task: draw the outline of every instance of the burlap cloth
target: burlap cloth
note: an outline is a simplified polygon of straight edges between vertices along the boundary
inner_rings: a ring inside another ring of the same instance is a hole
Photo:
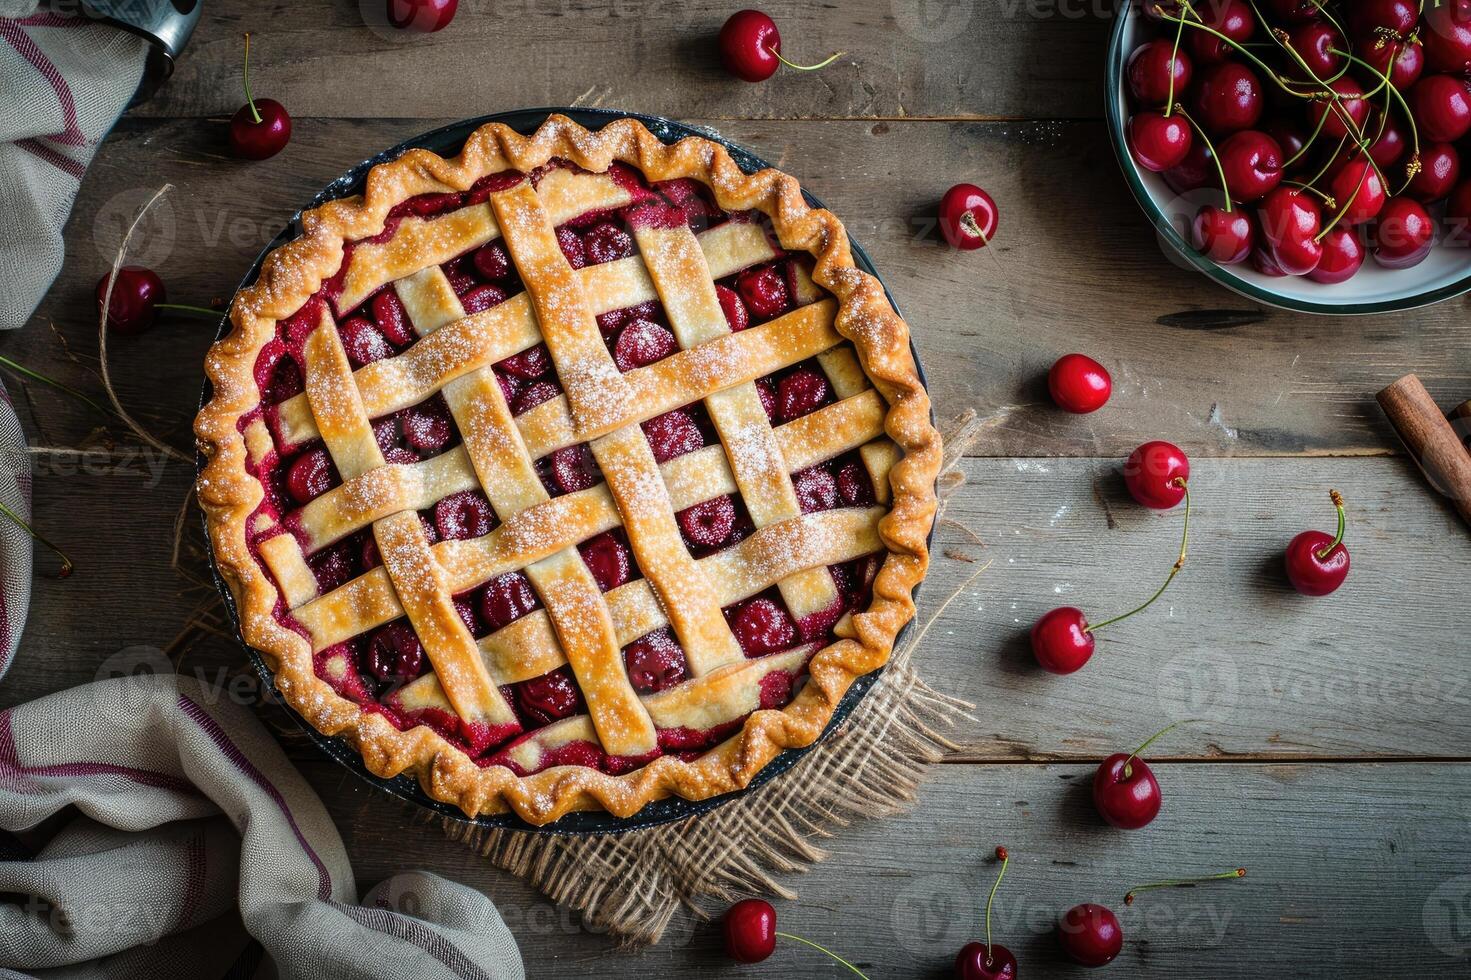
[[[701,899],[718,903],[759,893],[795,897],[776,877],[802,871],[827,857],[819,842],[855,821],[890,816],[911,804],[928,769],[957,746],[946,736],[972,706],[934,690],[920,677],[912,661],[928,629],[962,587],[949,597],[928,604],[895,651],[881,679],[842,724],[786,774],[707,813],[657,827],[619,834],[572,836],[485,829],[460,820],[431,816],[450,838],[471,845],[494,864],[526,881],[556,902],[579,911],[586,927],[609,934],[629,948],[657,943],[681,908],[699,919],[708,916]],[[940,515],[948,498],[965,480],[958,463],[984,427],[970,411],[945,426],[945,459],[939,480]]]

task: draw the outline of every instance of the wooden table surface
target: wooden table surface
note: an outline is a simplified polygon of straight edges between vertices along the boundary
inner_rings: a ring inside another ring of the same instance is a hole
[[[1279,976],[1467,976],[1471,938],[1471,686],[1467,672],[1467,528],[1422,482],[1372,401],[1377,388],[1413,369],[1446,407],[1471,395],[1471,341],[1464,298],[1414,313],[1360,318],[1304,317],[1257,306],[1168,261],[1121,179],[1100,117],[1109,3],[854,0],[841,4],[770,3],[792,57],[849,52],[828,70],[748,86],[720,72],[712,40],[732,5],[601,0],[465,0],[452,27],[428,39],[369,30],[355,0],[303,4],[216,0],[168,87],[118,124],[87,173],[67,235],[67,265],[27,329],[0,339],[0,352],[100,398],[92,292],[131,213],[165,181],[175,188],[145,224],[135,259],[160,270],[176,303],[223,299],[290,213],[341,170],[399,140],[459,118],[526,106],[575,105],[637,109],[715,128],[796,175],[838,213],[872,256],[910,321],[942,417],[973,408],[989,422],[941,529],[925,601],[931,608],[985,560],[992,562],[931,633],[919,663],[932,684],[978,705],[959,752],[936,769],[912,815],[845,830],[780,911],[785,927],[839,948],[874,977],[943,976],[959,944],[975,937],[998,842],[1015,855],[994,922],[1031,977],[1064,974],[1048,931],[1055,913],[1080,900],[1106,901],[1121,911],[1128,941],[1114,974],[1153,978]],[[221,622],[192,532],[175,567],[171,531],[193,476],[46,387],[10,381],[34,442],[36,522],[78,561],[71,580],[38,579],[20,660],[0,688],[0,706],[107,675],[160,651],[228,696],[254,699],[254,686]],[[530,976],[698,976],[720,964],[713,930],[682,921],[660,947],[633,956],[347,775],[298,738],[282,736],[338,821],[364,888],[398,869],[424,867],[485,890],[519,939]],[[1109,615],[1147,595],[1173,558],[1181,518],[1132,506],[1119,479],[1119,458],[1147,438],[1169,438],[1192,454],[1198,517],[1188,566],[1161,605],[1101,639],[1095,663],[1068,679],[1042,674],[1030,663],[1025,630],[1043,610],[1064,602]],[[187,447],[211,325],[174,317],[109,357],[120,398],[172,444]],[[1154,752],[1166,809],[1148,829],[1126,834],[1100,825],[1085,789],[1096,761],[1184,718]],[[1330,486],[1347,496],[1354,572],[1338,595],[1307,601],[1287,589],[1279,553],[1298,529],[1331,526]],[[240,31],[254,31],[252,83],[294,113],[292,145],[262,164],[231,160],[223,149],[225,121],[240,103]],[[936,245],[932,217],[941,192],[958,180],[988,186],[1003,213],[995,247],[961,255]],[[1116,378],[1112,402],[1095,416],[1067,417],[1049,405],[1042,380],[1054,357],[1078,348],[1102,359]],[[1155,894],[1125,912],[1121,895],[1134,882],[1249,865],[1245,882]],[[837,977],[842,970],[808,950],[789,945],[741,976]]]

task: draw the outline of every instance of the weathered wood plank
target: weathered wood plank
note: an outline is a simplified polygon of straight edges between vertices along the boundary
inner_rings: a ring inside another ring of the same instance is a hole
[[[786,70],[759,86],[732,79],[721,69],[714,38],[735,6],[717,2],[643,4],[617,0],[500,0],[462,5],[454,24],[430,38],[367,25],[363,11],[378,14],[383,4],[347,1],[326,5],[274,4],[267,15],[261,6],[222,5],[203,19],[172,81],[141,112],[165,117],[231,114],[240,104],[241,31],[252,30],[252,83],[258,94],[280,100],[295,116],[382,117],[470,116],[523,106],[582,105],[635,108],[675,117],[1099,117],[1103,108],[1097,93],[1114,0],[972,0],[942,5],[919,0],[885,0],[768,7],[782,30],[784,54],[811,63],[836,50],[848,55],[816,75]]]
[[[919,809],[908,816],[850,827],[828,845],[832,856],[805,876],[786,879],[800,900],[776,903],[782,928],[839,950],[873,977],[949,976],[954,954],[967,941],[985,938],[980,918],[996,869],[991,850],[1004,843],[1013,857],[991,917],[996,940],[1016,952],[1023,976],[1072,976],[1050,933],[1057,914],[1079,901],[1100,901],[1118,913],[1127,939],[1114,973],[1141,978],[1257,978],[1266,959],[1282,977],[1466,976],[1464,904],[1471,892],[1463,855],[1471,796],[1471,767],[1463,765],[1179,765],[1158,766],[1166,807],[1152,826],[1127,834],[1104,826],[1093,811],[1087,788],[1092,769],[1085,766],[945,766],[920,790]],[[663,944],[635,956],[609,954],[609,939],[585,932],[576,917],[415,820],[411,812],[345,780],[333,765],[317,762],[303,768],[326,796],[363,888],[403,868],[422,867],[479,888],[494,898],[519,942],[529,978],[595,974],[602,977],[691,976],[724,970],[716,928],[680,917]],[[767,962],[739,969],[744,977],[836,978],[848,974],[818,953],[784,942]],[[1242,864],[1250,869],[1246,879],[1194,889],[1150,892],[1125,908],[1123,892],[1148,880],[1229,869]]]
[[[1146,513],[1126,497],[1113,460],[967,460],[968,484],[955,495],[937,537],[934,569],[920,596],[930,611],[986,562],[992,562],[930,631],[920,654],[923,674],[939,688],[977,704],[976,721],[957,732],[965,760],[1090,759],[1131,747],[1169,721],[1199,717],[1156,747],[1154,755],[1184,758],[1465,757],[1471,740],[1471,693],[1461,619],[1465,538],[1453,511],[1429,495],[1405,459],[1197,460],[1193,479],[1198,506],[1187,568],[1156,608],[1100,634],[1095,661],[1070,678],[1046,675],[1032,663],[1025,632],[1036,617],[1055,604],[1078,604],[1097,621],[1132,606],[1153,591],[1174,558],[1182,515]],[[191,474],[175,463],[155,478],[145,457],[122,465],[100,456],[37,460],[38,524],[76,559],[79,572],[67,581],[39,580],[17,666],[0,685],[0,704],[12,704],[115,671],[141,654],[126,647],[170,648],[212,590],[199,553],[193,515],[183,577],[170,570],[172,523]],[[1281,548],[1304,526],[1330,526],[1329,485],[1347,496],[1354,569],[1346,586],[1331,598],[1310,601],[1290,592],[1279,569]],[[184,669],[215,685],[244,670],[242,654],[230,638],[209,636],[187,645]]]
[[[1371,396],[1382,384],[1413,369],[1446,406],[1471,392],[1471,336],[1465,329],[1466,299],[1407,314],[1369,318],[1308,317],[1260,309],[1162,258],[1152,233],[1118,180],[1102,128],[1095,124],[722,122],[721,130],[798,175],[840,215],[873,257],[911,323],[942,416],[973,406],[996,423],[973,452],[988,455],[1123,455],[1143,440],[1166,436],[1195,453],[1212,455],[1384,453],[1399,447]],[[196,121],[130,121],[111,137],[86,180],[68,233],[69,261],[28,329],[0,339],[0,351],[95,395],[100,391],[88,355],[96,352],[92,290],[133,211],[166,179],[177,186],[135,251],[138,261],[157,267],[180,303],[228,299],[238,278],[290,213],[331,177],[364,157],[430,126],[425,121],[303,121],[289,150],[262,165],[221,165],[213,131]],[[183,443],[196,405],[202,358],[213,324],[177,317],[144,337],[116,343],[112,355],[115,382],[126,403],[153,416],[162,433]],[[945,185],[965,177],[990,186],[1002,206],[1002,231],[995,248],[959,255],[937,245],[931,215]],[[1047,401],[1044,372],[1056,356],[1079,347],[1101,358],[1115,373],[1115,399],[1095,416],[1064,416]],[[44,444],[76,446],[98,422],[92,414],[52,392],[36,391],[26,420]],[[1240,314],[1238,325],[1200,329]],[[843,160],[840,173],[824,161]]]

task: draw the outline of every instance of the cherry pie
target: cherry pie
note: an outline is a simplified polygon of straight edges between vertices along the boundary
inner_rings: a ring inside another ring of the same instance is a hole
[[[633,119],[590,132],[556,115],[528,138],[496,123],[481,127],[452,160],[418,148],[371,170],[362,196],[331,202],[303,215],[304,235],[268,255],[257,281],[232,303],[233,329],[207,357],[214,392],[195,426],[207,463],[198,484],[219,569],[236,596],[245,639],[268,658],[285,699],[318,730],[350,738],[375,774],[416,773],[428,793],[473,815],[510,811],[537,825],[582,808],[626,816],[671,793],[697,800],[741,788],[783,749],[814,742],[853,680],[885,663],[925,570],[940,448],[903,324],[873,278],[854,268],[844,227],[829,212],[808,208],[794,179],[771,169],[747,176],[717,143],[693,137],[668,146]]]

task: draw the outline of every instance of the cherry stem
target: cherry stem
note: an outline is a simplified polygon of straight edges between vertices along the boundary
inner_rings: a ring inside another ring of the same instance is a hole
[[[1313,132],[1296,154],[1295,154],[1282,165],[1284,170],[1293,165],[1309,151],[1321,133],[1328,115],[1324,113],[1318,120],[1316,127]]]
[[[243,79],[245,95],[255,123],[259,124],[263,122],[262,118],[256,108],[250,88],[249,73],[250,32],[244,32],[244,58]]]
[[[1349,52],[1332,49],[1333,53],[1338,54],[1363,67],[1381,80],[1381,84],[1387,88],[1387,99],[1397,100],[1404,114],[1411,130],[1412,142],[1412,155],[1406,167],[1407,176],[1404,184],[1397,193],[1403,194],[1420,170],[1420,144],[1414,115],[1403,95],[1390,81],[1388,73],[1381,73],[1370,64]],[[1396,51],[1387,67],[1391,73],[1400,52]],[[1381,135],[1388,120],[1387,104],[1380,130]]]
[[[1131,763],[1144,751],[1158,739],[1180,725],[1188,722],[1195,723],[1198,719],[1187,719],[1172,723],[1154,734],[1138,747],[1126,758],[1122,771],[1124,778],[1130,778],[1132,774]]]
[[[1126,893],[1124,899],[1125,905],[1133,905],[1137,893],[1160,888],[1185,888],[1194,887],[1199,884],[1219,880],[1232,880],[1246,877],[1246,868],[1237,868],[1228,871],[1206,876],[1159,881],[1138,886]]]
[[[958,222],[963,229],[979,238],[984,245],[988,245],[989,241],[972,211],[967,210],[963,212]]]
[[[813,71],[821,69],[829,65],[846,53],[842,51],[836,52],[821,62],[811,65],[800,65],[785,59],[775,47],[769,44],[766,49],[784,65],[795,70],[806,71]]]
[[[1182,105],[1175,105],[1174,110],[1190,124],[1206,147],[1220,179],[1226,204],[1224,209],[1228,213],[1233,213],[1234,207],[1230,190],[1219,155],[1203,128],[1187,113]]]
[[[1177,477],[1172,483],[1184,490],[1185,511],[1180,550],[1178,557],[1164,582],[1154,595],[1136,608],[1098,624],[1085,626],[1083,633],[1093,633],[1143,611],[1161,597],[1181,570],[1186,560],[1192,501],[1187,482],[1183,477]]]
[[[68,578],[74,570],[74,564],[66,554],[54,544],[35,530],[33,526],[27,522],[2,502],[0,502],[0,514],[14,522],[26,531],[30,537],[44,545],[56,554],[62,563],[60,570],[57,574],[57,578]]]
[[[999,845],[996,850],[996,855],[1001,861],[1001,868],[990,892],[987,901],[985,913],[986,947],[987,951],[986,966],[991,966],[992,958],[991,908],[997,891],[1006,871],[1009,861],[1009,853],[1005,847]]]
[[[1170,75],[1165,115],[1168,118],[1177,108],[1175,104],[1175,89],[1176,69],[1179,63],[1179,51],[1184,29],[1184,19],[1178,25],[1173,47],[1169,69]]]
[[[870,980],[864,973],[851,963],[846,960],[826,947],[802,937],[779,931],[774,935],[799,942],[822,952],[837,962],[846,967],[852,972],[865,980]]]
[[[1330,490],[1330,497],[1335,506],[1337,513],[1337,531],[1333,540],[1325,547],[1315,553],[1317,558],[1325,560],[1333,550],[1340,545],[1344,537],[1346,526],[1345,504],[1342,495],[1336,490]]]
[[[1282,181],[1283,185],[1294,187],[1318,197],[1329,209],[1335,209],[1337,205],[1334,198],[1313,186],[1311,181],[1306,183],[1297,181]],[[1322,176],[1321,172],[1314,180]]]
[[[1195,23],[1161,12],[1161,19],[1169,23],[1186,24],[1193,29],[1205,31],[1224,42],[1254,64],[1288,94],[1296,98],[1309,99],[1315,93],[1303,93],[1290,88],[1285,80],[1268,65],[1238,42],[1226,35],[1202,23]]]
[[[157,303],[156,308],[174,310],[202,315],[217,319],[225,315],[225,311],[184,304]]]
[[[1337,208],[1333,217],[1314,239],[1314,241],[1320,243],[1342,220],[1346,216],[1367,182],[1371,170],[1367,168],[1362,171],[1360,181],[1348,199],[1341,208]]]
[[[109,416],[114,414],[103,407],[81,392],[49,377],[26,367],[4,356],[0,356],[0,367],[5,367],[23,376],[55,388],[81,401],[102,415]]]

